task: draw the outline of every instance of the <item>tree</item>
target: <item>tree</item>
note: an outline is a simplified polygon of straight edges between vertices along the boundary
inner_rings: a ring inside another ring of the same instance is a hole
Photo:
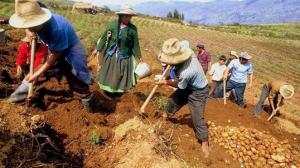
[[[182,12],[181,17],[181,18],[179,19],[184,20],[184,14]]]
[[[173,14],[173,18],[178,19],[180,19],[180,14],[177,9],[175,9]]]
[[[173,18],[173,15],[171,11],[167,14],[168,19],[169,18]]]

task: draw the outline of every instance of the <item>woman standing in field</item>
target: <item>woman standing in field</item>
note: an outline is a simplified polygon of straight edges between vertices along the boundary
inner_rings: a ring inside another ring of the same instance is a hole
[[[138,32],[136,26],[131,23],[131,18],[136,15],[131,6],[125,5],[120,11],[116,13],[119,18],[109,23],[106,30],[102,36],[97,46],[96,51],[99,52],[104,52],[104,56],[102,60],[102,67],[98,75],[98,83],[101,89],[104,90],[107,95],[118,95],[123,93],[129,90],[135,86],[137,82],[134,72],[136,65],[136,58],[141,62],[141,54],[138,37]]]

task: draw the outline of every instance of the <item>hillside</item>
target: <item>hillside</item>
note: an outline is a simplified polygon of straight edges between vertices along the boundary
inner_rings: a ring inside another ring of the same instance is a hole
[[[84,112],[80,100],[68,97],[67,83],[63,80],[60,84],[54,79],[36,89],[47,94],[41,97],[43,108],[39,106],[27,108],[26,104],[14,105],[6,103],[5,99],[19,83],[0,81],[0,168],[4,164],[8,167],[78,167],[92,168],[97,167],[185,167],[228,167],[237,168],[242,166],[247,167],[261,167],[266,164],[276,167],[293,166],[300,167],[299,152],[300,138],[299,134],[300,102],[300,42],[297,29],[298,24],[292,25],[272,25],[252,27],[244,26],[221,27],[187,26],[181,24],[139,17],[134,17],[133,22],[138,27],[143,59],[153,67],[153,73],[150,77],[140,81],[136,88],[123,96],[119,100],[107,101],[99,93],[97,84],[92,85],[92,90],[96,95],[97,101],[96,105],[97,112],[93,114]],[[227,55],[230,50],[247,51],[252,55],[255,73],[254,88],[246,90],[246,101],[248,105],[246,109],[239,109],[234,103],[230,102],[225,107],[220,100],[208,100],[205,116],[210,126],[211,150],[211,157],[208,161],[202,157],[200,145],[195,141],[187,106],[181,109],[173,121],[163,121],[161,115],[165,108],[167,98],[174,90],[167,87],[160,88],[147,108],[148,118],[137,117],[139,109],[154,85],[153,81],[154,75],[161,72],[161,66],[156,58],[163,41],[172,37],[189,40],[193,49],[198,42],[204,43],[207,49],[213,56],[215,61],[220,54]],[[270,122],[266,122],[267,113],[263,113],[261,118],[253,118],[252,111],[254,104],[258,100],[263,83],[270,79],[281,79],[289,82],[296,87],[296,93],[293,99],[286,101],[281,115]],[[85,47],[88,55],[89,63],[94,76],[97,70],[93,64],[95,60],[89,56],[102,32],[109,21],[115,18],[114,16],[97,16],[78,13],[71,13],[70,7],[53,3],[48,5],[52,10],[64,16],[73,24]],[[0,71],[7,71],[14,80],[15,69],[15,57],[18,44],[23,35],[23,30],[17,30],[5,25],[8,43],[0,47]],[[48,142],[41,138],[35,143],[36,133],[46,134],[50,137],[50,141],[57,146],[59,150],[46,143],[46,149],[39,153],[40,142]],[[0,17],[10,16],[14,10],[14,4],[0,1]],[[278,154],[283,154],[286,159],[283,164],[273,160],[272,155],[277,159]],[[249,150],[255,149],[252,153],[235,150],[236,145]],[[33,128],[32,122],[44,122],[44,127]],[[277,35],[269,35],[270,31]],[[228,142],[234,142],[235,146]],[[255,34],[250,32],[259,32]]]
[[[217,0],[206,2],[196,2],[192,1],[188,2],[179,0],[179,1],[164,2],[160,1],[142,3],[135,6],[135,9],[139,12],[147,14],[165,17],[169,11],[173,11],[176,9],[184,13],[186,21],[191,21],[195,23],[210,25],[221,24],[230,24],[235,23],[248,24],[271,23],[300,22],[300,2],[297,0],[247,0],[239,1],[221,0]]]

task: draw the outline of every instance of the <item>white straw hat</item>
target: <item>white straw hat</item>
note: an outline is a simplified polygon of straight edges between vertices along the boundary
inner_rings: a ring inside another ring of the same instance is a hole
[[[163,45],[161,52],[159,54],[158,59],[163,63],[170,65],[176,65],[184,62],[190,58],[193,53],[193,51],[189,48],[185,48],[181,47],[181,44],[179,40],[175,38],[171,38],[171,39],[166,40]]]
[[[249,60],[252,58],[247,52],[241,52],[239,56],[239,58],[243,58]]]
[[[51,11],[45,8],[41,8],[37,2],[38,1],[32,0],[16,0],[15,7],[15,14],[14,14],[10,17],[9,24],[14,27],[17,28],[29,28],[41,25],[46,22],[51,18]]]
[[[120,11],[116,12],[116,14],[121,15],[127,15],[136,16],[137,14],[133,9],[131,5],[125,5],[121,7]]]
[[[294,87],[292,85],[286,84],[281,86],[279,91],[282,96],[286,99],[289,99],[293,97],[294,93]]]
[[[237,59],[239,57],[236,51],[230,51],[230,55],[232,55],[236,57]]]

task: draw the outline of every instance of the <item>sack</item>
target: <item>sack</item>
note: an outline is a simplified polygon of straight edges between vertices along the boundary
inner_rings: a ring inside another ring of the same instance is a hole
[[[142,62],[138,64],[135,70],[135,74],[137,75],[138,79],[141,79],[146,77],[150,75],[151,75],[151,69],[150,65],[149,65],[146,63]]]

